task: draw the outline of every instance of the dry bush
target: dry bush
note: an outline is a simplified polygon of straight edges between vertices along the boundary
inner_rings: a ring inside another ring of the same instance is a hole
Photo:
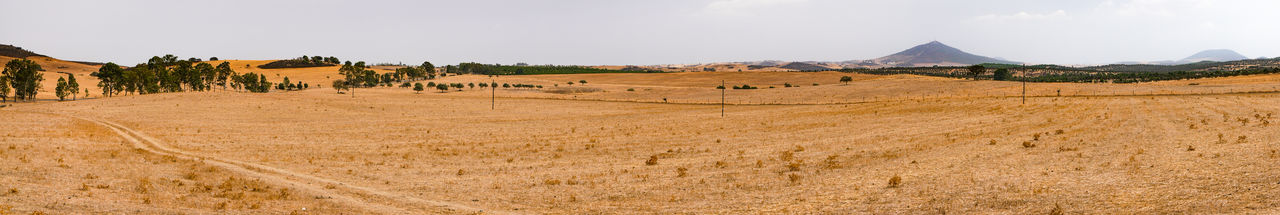
[[[990,140],[989,145],[997,145],[997,141],[995,140]]]
[[[830,155],[824,160],[823,164],[823,168],[826,169],[837,169],[842,167],[840,163],[839,162],[839,155]]]
[[[796,160],[787,164],[787,171],[800,171],[803,166],[804,163],[803,160]]]
[[[1039,141],[1041,136],[1041,134],[1039,133],[1037,133],[1033,135],[1033,141]]]
[[[1062,129],[1058,129],[1057,131],[1056,129],[1054,133],[1057,134],[1064,134],[1064,131]]]
[[[728,166],[726,162],[722,161],[716,161],[714,165],[715,165],[716,168],[726,168]]]
[[[1064,213],[1064,212],[1060,205],[1056,203],[1055,204],[1054,208],[1052,208],[1048,214],[1051,215],[1063,215]]]
[[[1246,143],[1248,142],[1247,137],[1248,136],[1241,135],[1243,136],[1239,136],[1237,140],[1237,143]]]
[[[793,173],[792,174],[788,174],[788,176],[787,176],[790,183],[794,184],[798,184],[799,182],[802,178],[803,177],[797,174]]]
[[[650,166],[655,165],[658,163],[658,156],[656,155],[651,155],[649,159],[645,161],[645,164]]]
[[[136,189],[137,192],[143,194],[148,193],[151,188],[152,184],[149,179],[149,178],[144,177],[139,179],[138,178],[138,183]]]
[[[687,170],[688,172],[688,169],[684,167],[680,167],[676,169],[677,175],[677,177],[684,177],[688,175]]]
[[[543,184],[548,185],[558,185],[562,182],[560,180],[556,179],[546,179],[548,180],[544,180]]]
[[[901,177],[897,175],[894,175],[893,177],[889,179],[888,183],[888,187],[891,188],[896,188],[900,186],[901,184]]]
[[[1060,146],[1059,148],[1059,152],[1064,152],[1075,151],[1079,150],[1078,148],[1074,147]]]
[[[1029,141],[1024,141],[1022,144],[1023,147],[1026,148],[1032,148],[1036,146],[1035,144]]]
[[[794,160],[794,153],[791,151],[782,151],[779,156],[779,160],[784,161],[791,161],[793,158]]]

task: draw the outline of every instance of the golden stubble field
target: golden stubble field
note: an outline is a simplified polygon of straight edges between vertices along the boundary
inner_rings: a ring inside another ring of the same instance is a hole
[[[1273,168],[1280,158],[1274,114],[1280,111],[1280,93],[1220,93],[1212,90],[1265,91],[1274,86],[1275,75],[1136,84],[1031,84],[1033,94],[1024,106],[1016,95],[1022,85],[1015,82],[969,81],[913,76],[881,76],[834,73],[723,73],[548,75],[497,77],[499,83],[542,84],[544,89],[499,89],[494,110],[488,89],[418,93],[402,88],[357,89],[355,97],[324,88],[262,94],[223,92],[173,93],[64,102],[25,103],[1,109],[0,172],[0,209],[16,213],[356,213],[719,213],[1015,213],[1280,213],[1280,172]],[[729,90],[725,115],[721,118],[718,84],[723,78],[731,85],[779,86],[775,89]],[[1127,91],[1174,95],[1081,96],[1066,92]],[[556,90],[575,80],[587,80],[590,93]],[[433,82],[483,82],[488,76],[450,76]],[[844,74],[857,80],[847,85],[836,82]],[[783,83],[800,84],[801,88],[782,88]]]

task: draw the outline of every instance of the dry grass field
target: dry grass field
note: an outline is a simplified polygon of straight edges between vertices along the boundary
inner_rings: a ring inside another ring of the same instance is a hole
[[[1001,214],[1125,214],[1280,213],[1280,172],[1273,168],[1280,160],[1280,125],[1269,123],[1280,110],[1280,94],[1272,93],[1280,76],[1254,76],[1133,84],[1029,84],[1026,104],[1022,104],[1020,82],[973,81],[904,75],[881,76],[826,72],[695,72],[691,73],[498,76],[494,82],[544,85],[544,89],[468,89],[443,93],[433,90],[418,93],[399,87],[360,88],[354,96],[326,88],[257,94],[216,91],[127,96],[68,102],[20,103],[0,111],[0,213],[83,213],[458,214],[481,213],[498,214],[745,214],[765,213],[894,214],[994,213]],[[336,69],[314,68],[307,70],[278,70],[296,81],[325,83],[326,75],[337,78]],[[719,81],[731,85],[749,84],[761,90],[725,90],[727,104],[721,117]],[[434,82],[488,82],[491,77],[463,75],[430,80]],[[846,85],[836,80],[847,74],[856,80]]]

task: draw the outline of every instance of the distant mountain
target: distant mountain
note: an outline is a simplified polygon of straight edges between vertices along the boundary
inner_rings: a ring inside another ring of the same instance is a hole
[[[1191,56],[1178,61],[1178,63],[1191,63],[1205,61],[1211,61],[1220,62],[1240,60],[1248,59],[1248,57],[1242,55],[1234,51],[1227,49],[1213,49],[1199,52]]]
[[[971,54],[936,41],[933,41],[928,43],[916,46],[906,50],[887,56],[870,60],[872,62],[858,62],[863,65],[871,63],[888,66],[931,66],[935,65],[946,66],[967,65],[987,63],[1021,64],[1017,62],[988,57]]]
[[[1115,63],[1118,64],[1136,64],[1159,65],[1177,65],[1194,63],[1206,61],[1217,62],[1224,62],[1242,60],[1247,60],[1249,58],[1229,49],[1212,49],[1210,50],[1205,50],[1194,54],[1186,58],[1175,61],[1171,60],[1155,61],[1126,61]]]

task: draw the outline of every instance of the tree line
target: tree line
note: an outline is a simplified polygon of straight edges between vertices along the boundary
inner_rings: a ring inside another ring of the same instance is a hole
[[[338,74],[343,75],[343,79],[333,81],[332,86],[340,92],[345,91],[349,91],[355,88],[368,87],[385,86],[389,87],[398,82],[412,81],[430,79],[434,79],[437,75],[434,65],[429,62],[425,62],[416,67],[406,67],[397,69],[393,72],[379,74],[368,66],[362,61],[354,63],[347,61],[339,68]],[[443,73],[438,75],[444,76]]]
[[[113,96],[121,93],[132,94],[147,94],[168,92],[205,91],[211,90],[215,86],[221,86],[224,90],[230,87],[238,91],[242,89],[251,92],[267,92],[271,85],[264,75],[252,73],[238,74],[233,70],[228,62],[223,62],[216,66],[203,62],[195,62],[188,60],[178,60],[177,56],[169,55],[152,57],[148,61],[126,69],[114,63],[108,63],[100,67],[98,71],[90,74],[100,80],[98,85],[103,91],[104,96]]]
[[[510,65],[491,64],[469,63],[461,63],[456,66],[445,66],[447,73],[466,74],[497,75],[521,75],[544,74],[569,74],[592,73],[645,73],[653,71],[641,70],[615,70],[578,66],[556,66],[552,65],[532,66]]]
[[[340,62],[338,58],[332,56],[328,57],[314,56],[307,56],[305,55],[300,57],[292,59],[274,61],[258,66],[260,68],[266,69],[289,68],[319,67],[324,66],[330,66],[339,64]]]

